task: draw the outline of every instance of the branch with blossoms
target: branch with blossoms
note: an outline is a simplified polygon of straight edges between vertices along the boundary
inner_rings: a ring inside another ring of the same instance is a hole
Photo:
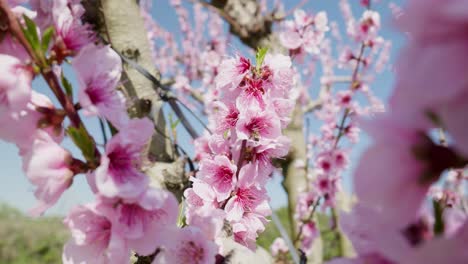
[[[309,255],[313,254],[313,244],[318,244],[320,232],[325,235],[324,230],[320,230],[315,214],[316,210],[324,212],[331,210],[331,221],[330,230],[325,230],[333,233],[332,244],[323,246],[338,249],[336,255],[347,255],[345,241],[338,230],[338,208],[343,205],[337,204],[336,200],[342,191],[341,182],[341,176],[347,167],[349,158],[346,150],[341,148],[339,143],[345,137],[351,139],[351,143],[356,142],[357,134],[355,121],[349,121],[349,119],[355,120],[358,115],[368,115],[370,111],[365,111],[357,100],[360,93],[368,97],[374,111],[379,109],[380,103],[374,99],[365,80],[370,78],[370,74],[364,75],[360,69],[371,70],[370,55],[364,56],[367,48],[372,50],[371,54],[378,52],[384,40],[377,34],[380,23],[378,13],[371,11],[365,11],[360,21],[356,23],[352,15],[348,13],[350,9],[345,0],[341,4],[348,29],[348,35],[354,43],[358,44],[358,50],[356,54],[352,53],[350,48],[346,48],[339,61],[333,59],[330,43],[332,39],[324,38],[323,32],[327,24],[323,14],[318,13],[315,17],[296,11],[294,21],[285,22],[285,30],[281,33],[280,38],[285,46],[289,47],[291,53],[301,61],[307,53],[317,53],[325,69],[322,79],[322,88],[319,99],[320,109],[315,107],[314,117],[324,123],[321,127],[321,136],[312,136],[307,148],[308,153],[303,166],[308,179],[305,190],[299,197],[294,218],[298,223],[298,227],[295,232],[294,243]],[[333,73],[335,65],[352,68],[350,78],[336,78]],[[341,83],[349,83],[347,89],[334,91],[333,87]],[[342,40],[334,28],[334,41]],[[310,108],[310,104],[305,104],[306,113]],[[325,254],[325,258],[334,257]]]
[[[192,12],[179,0],[171,1],[181,30],[180,41],[150,17],[148,1],[88,1],[81,2],[73,0],[29,1],[32,11],[12,0],[0,0],[0,67],[5,74],[0,77],[0,138],[18,146],[26,175],[36,188],[35,195],[40,204],[31,211],[39,216],[56,203],[80,173],[85,175],[94,200],[71,210],[64,222],[72,234],[63,251],[63,263],[128,263],[132,256],[139,263],[226,263],[230,262],[329,263],[464,263],[468,257],[463,247],[467,227],[465,190],[468,155],[464,114],[467,110],[466,71],[466,0],[436,1],[410,0],[403,10],[391,4],[397,26],[411,36],[396,65],[396,82],[387,113],[371,88],[375,76],[388,64],[391,43],[380,36],[381,23],[376,1],[360,1],[362,15],[356,19],[348,0],[338,2],[346,27],[346,37],[342,37],[338,22],[328,20],[326,12],[311,13],[295,8],[292,19],[282,15],[279,1],[270,12],[267,1],[194,1]],[[265,185],[274,174],[284,176],[283,185],[288,195],[291,227],[289,236],[273,213],[272,217],[282,236],[273,242],[270,256],[256,246],[257,238],[265,229],[272,213]],[[187,167],[179,154],[178,123],[183,124],[191,135],[196,136],[191,119],[185,118],[185,111],[204,115],[197,122],[207,120],[206,133],[194,140],[195,156]],[[353,174],[355,199],[346,198],[342,182],[350,164],[350,153],[358,141],[361,127],[375,140],[364,153]],[[222,18],[229,24],[231,33],[254,50],[255,58],[239,54],[227,58],[230,36],[224,31]],[[111,130],[112,137],[100,145],[84,124],[91,118],[102,120],[102,128]],[[57,100],[52,100],[34,90],[33,79],[43,78]],[[81,157],[62,147],[64,137],[69,137],[81,153]],[[180,120],[174,121],[171,116],[167,127],[163,107],[167,102]],[[77,78],[77,85],[70,84],[66,63]],[[317,65],[321,67],[320,83],[315,85]],[[351,241],[355,254],[350,254]]]
[[[321,43],[324,37],[324,32],[328,30],[326,16],[322,11],[315,19],[313,17],[307,16],[301,11],[296,19],[297,25],[291,24],[291,22],[286,23],[290,31],[294,35],[287,35],[287,32],[279,35],[279,39],[282,40],[283,44],[290,49],[290,55],[294,56],[297,60],[301,60],[301,57],[305,57],[306,52],[315,54],[321,52]],[[173,4],[179,16],[179,20],[184,32],[187,32],[187,42],[191,37],[189,33],[191,33],[190,25],[188,23],[187,10],[177,0]],[[343,78],[333,76],[333,73],[326,77],[332,80],[331,82],[350,82],[353,86],[357,86],[357,82],[351,80],[356,79],[360,65],[368,63],[360,56],[351,59],[356,60],[358,65],[352,76]],[[295,204],[295,194],[298,184],[296,179],[302,177],[296,172],[299,170],[294,170],[290,168],[289,170],[294,177],[287,177],[287,180],[293,179],[293,184],[290,185],[291,192],[289,197],[293,205]],[[302,121],[299,119],[302,118],[302,111],[294,111],[296,112],[293,124],[286,131],[290,130],[294,131],[298,129],[300,134],[302,131]],[[193,65],[191,69],[199,69],[192,72],[200,72],[204,73],[206,68],[203,64],[203,60],[189,60],[189,65]],[[188,93],[195,89],[189,84],[198,78],[193,76],[188,79],[184,78],[183,82],[180,83],[182,88]],[[162,30],[146,15],[148,28],[151,31],[150,36],[154,36],[155,32],[159,32]],[[359,26],[362,27],[362,31],[374,31],[373,30],[372,20],[365,18]],[[341,119],[343,124],[340,129],[335,145],[343,135],[345,129],[344,122],[348,119],[349,111],[344,111],[344,117]],[[208,83],[204,83],[203,87],[209,91],[212,90],[216,92],[209,96],[210,99],[219,97],[217,89],[212,89],[212,84]],[[313,103],[308,103],[305,111],[307,112],[311,109],[316,109],[322,106],[322,101],[317,101]],[[184,45],[184,49],[191,54],[198,52],[205,53],[202,46],[200,52],[192,46],[189,47]],[[199,153],[210,151],[205,142],[200,144],[200,149]],[[217,62],[207,68],[213,68],[215,72],[219,72],[220,65],[217,60],[213,60]],[[216,53],[223,53],[219,50],[212,50],[209,59],[216,58]],[[292,143],[300,146],[301,149],[306,144],[300,144],[300,140],[295,137]],[[223,40],[219,41],[219,35],[213,36],[213,43],[223,43]],[[372,100],[374,104],[376,100],[370,92],[364,91]],[[196,24],[193,31],[198,33],[196,25],[204,22],[196,20]],[[198,12],[199,8],[195,4],[194,13]],[[375,50],[381,47],[375,44],[367,43],[370,45],[375,45]],[[364,81],[368,77],[358,76]],[[350,132],[356,130],[350,126]],[[209,104],[207,109],[214,109]],[[235,1],[229,5],[236,6]],[[177,53],[177,57],[181,57],[181,53]],[[381,57],[385,57],[383,50]],[[295,156],[301,158],[301,154]],[[162,49],[160,53],[166,50]],[[285,167],[294,167],[291,165]],[[195,15],[195,19],[199,16]],[[201,31],[198,35],[202,35]],[[382,63],[382,59],[378,62]],[[301,27],[299,29],[294,27]]]
[[[143,173],[144,165],[148,161],[147,148],[154,131],[154,124],[148,118],[132,119],[128,117],[125,99],[118,90],[122,69],[121,57],[108,46],[98,43],[89,25],[83,24],[81,20],[84,10],[81,4],[56,1],[49,3],[34,1],[30,3],[36,14],[30,12],[22,6],[15,6],[11,9],[6,1],[0,1],[0,9],[7,19],[4,26],[6,35],[1,43],[1,65],[7,75],[1,78],[1,107],[2,139],[17,144],[22,157],[25,174],[36,187],[35,195],[40,204],[31,211],[34,215],[40,215],[53,205],[67,189],[72,187],[73,179],[77,174],[85,174],[90,188],[96,196],[94,202],[74,208],[63,222],[72,230],[73,238],[64,246],[63,263],[129,262],[132,250],[142,256],[150,255],[156,257],[160,243],[158,237],[166,230],[176,240],[163,241],[166,254],[188,239],[205,237],[200,228],[195,228],[196,224],[182,230],[177,227],[178,204],[173,194],[162,189],[151,187],[149,177]],[[113,136],[103,147],[102,153],[82,122],[79,111],[87,117],[99,117],[106,120],[112,128]],[[37,77],[36,73],[40,73],[64,109],[55,109],[50,99],[32,89],[32,78]],[[65,136],[69,136],[81,151],[86,163],[74,158],[70,152],[60,146]],[[79,88],[75,94],[62,69],[62,64],[69,61],[77,76]],[[200,261],[216,254],[216,246],[207,239],[202,241],[205,254],[198,257]],[[208,222],[199,220],[200,224],[206,226]],[[72,103],[76,93],[78,103]],[[64,122],[66,116],[71,125]],[[202,215],[193,216],[194,221]],[[68,126],[64,131],[61,126]]]

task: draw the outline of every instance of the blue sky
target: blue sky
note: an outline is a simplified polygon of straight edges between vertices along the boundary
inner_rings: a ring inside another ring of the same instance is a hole
[[[0,187],[0,202],[4,202],[25,211],[33,207],[36,201],[33,194],[34,190],[33,186],[28,182],[21,169],[21,159],[16,146],[0,141],[0,166],[1,170],[0,177],[3,181]],[[55,206],[47,214],[64,214],[72,207],[77,204],[92,201],[92,195],[83,176],[77,176],[72,187],[66,192]],[[165,28],[176,35],[180,33],[176,16],[168,0],[156,0],[153,5],[153,17]],[[390,20],[390,12],[388,6],[389,1],[382,0],[373,6],[382,14],[382,36],[393,41],[392,60],[403,41],[400,35],[392,30]],[[330,20],[337,21],[343,29],[343,25],[338,8],[338,0],[311,0],[301,8],[307,11],[315,13],[322,10],[326,11]],[[385,101],[391,90],[393,80],[391,72],[387,71],[383,74],[378,76],[371,86],[377,95]],[[268,187],[273,207],[278,207],[285,205],[286,197],[280,185],[280,179],[276,177]],[[369,140],[363,134],[363,138],[353,152],[352,161],[356,161]],[[100,131],[97,119],[86,119],[86,125],[93,135],[99,135]],[[231,38],[232,42],[230,46],[232,53],[245,50],[236,38]],[[33,87],[44,94],[51,95],[44,83],[36,80]],[[186,135],[182,135],[179,142],[192,153],[190,141]],[[360,15],[362,9],[358,6],[359,0],[351,0],[355,16]],[[283,0],[287,11],[301,0]],[[69,76],[74,87],[76,83],[72,73],[69,69],[65,69],[65,73]],[[349,179],[350,173],[345,174],[345,188],[351,188]],[[73,149],[72,144],[68,140],[63,145],[69,149]],[[398,0],[394,3],[401,4],[403,0]],[[102,141],[100,136],[96,136],[98,141]],[[183,1],[185,5],[189,6],[187,1]],[[312,126],[317,124],[312,122]]]

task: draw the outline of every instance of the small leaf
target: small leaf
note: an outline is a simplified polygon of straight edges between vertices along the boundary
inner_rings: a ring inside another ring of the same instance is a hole
[[[444,232],[445,226],[443,216],[443,212],[444,210],[439,201],[433,200],[434,218],[435,216],[434,227],[434,234],[437,236],[442,235]]]
[[[50,27],[45,30],[43,35],[42,37],[42,41],[41,46],[43,54],[44,53],[46,53],[49,47],[49,45],[54,33],[54,28],[52,27]]]
[[[23,31],[27,39],[32,47],[36,52],[39,51],[40,46],[39,37],[37,31],[37,27],[34,21],[29,18],[28,16],[24,15],[23,14],[23,18],[25,22],[26,26],[26,27]]]
[[[256,69],[259,70],[261,69],[264,59],[268,51],[268,48],[266,47],[260,47],[262,48],[258,48],[256,55]]]
[[[180,122],[180,121],[178,118],[177,120],[171,123],[171,128],[174,129],[175,129]]]
[[[61,81],[63,86],[65,89],[65,91],[68,97],[72,98],[73,96],[73,89],[71,84],[66,78],[62,72],[61,79]]]
[[[72,140],[75,144],[81,151],[86,160],[90,162],[94,162],[95,158],[95,150],[94,141],[92,140],[83,125],[78,128],[74,127],[69,127],[66,131],[68,135]]]
[[[112,137],[113,136],[119,132],[117,128],[116,128],[108,121],[107,120],[107,124],[111,133]]]

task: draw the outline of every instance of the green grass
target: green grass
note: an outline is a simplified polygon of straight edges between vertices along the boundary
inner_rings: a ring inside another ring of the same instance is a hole
[[[68,232],[63,225],[61,218],[51,217],[46,217],[35,219],[29,218],[22,213],[15,209],[4,205],[0,205],[0,263],[19,264],[48,264],[61,263],[61,255],[63,244],[68,238]]]
[[[258,245],[264,248],[268,251],[275,238],[279,237],[280,235],[279,231],[277,229],[273,221],[270,221],[267,225],[265,231],[261,234],[260,235],[257,241]],[[276,213],[281,222],[288,233],[290,236],[291,225],[289,219],[289,214],[288,209],[286,207],[276,210]]]
[[[317,213],[317,217],[323,245],[323,252],[322,252],[324,260],[329,260],[340,256],[338,236],[339,233],[335,230],[330,230],[330,226],[329,222],[330,218],[325,214],[321,213]],[[270,221],[267,226],[265,231],[260,235],[258,241],[257,239],[257,244],[262,247],[269,251],[271,245],[275,239],[281,235],[272,221]],[[279,219],[290,236],[290,227],[291,225],[289,219],[289,213],[287,208],[281,208],[276,211]]]

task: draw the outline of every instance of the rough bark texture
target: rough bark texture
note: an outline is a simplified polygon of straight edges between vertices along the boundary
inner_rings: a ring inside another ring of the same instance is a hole
[[[133,60],[153,74],[159,75],[151,59],[151,52],[143,19],[140,15],[139,6],[135,0],[101,0],[102,10],[107,35],[112,46],[125,56]],[[130,98],[138,98],[139,100],[132,111],[132,114],[139,116],[151,115],[160,131],[165,131],[165,123],[163,113],[161,109],[162,103],[154,89],[153,84],[141,74],[127,65],[124,66],[125,73],[123,77],[129,80],[124,82],[125,90]],[[163,138],[159,136],[153,138],[153,142],[151,148],[151,153],[157,161],[171,161],[171,150],[167,141]],[[143,102],[150,102],[148,107],[142,107]]]
[[[299,193],[303,191],[307,184],[306,173],[303,168],[294,166],[295,162],[301,160],[305,162],[306,154],[306,144],[304,138],[303,127],[304,129],[303,114],[301,108],[298,103],[294,110],[291,122],[284,132],[286,136],[291,139],[291,148],[285,163],[282,164],[284,176],[283,185],[288,194],[289,209],[291,225],[291,233],[293,234],[297,233],[297,227],[294,218],[296,203]]]
[[[255,0],[212,0],[210,4],[219,10],[230,26],[230,32],[238,37],[243,43],[256,50],[259,47],[268,47],[272,50],[280,52],[284,50],[280,44],[277,35],[272,32],[272,28],[275,17],[275,12],[272,12],[266,15],[261,13],[259,3]]]

